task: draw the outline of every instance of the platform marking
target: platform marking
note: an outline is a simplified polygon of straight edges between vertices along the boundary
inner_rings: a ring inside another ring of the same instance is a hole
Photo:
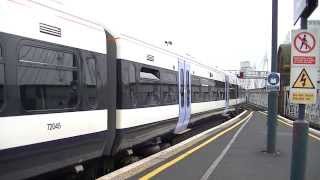
[[[277,118],[278,121],[290,127],[293,127],[293,125],[286,122],[282,120],[279,119],[281,118]],[[311,133],[308,133],[309,136],[319,141],[320,141],[320,137],[317,136]],[[259,113],[261,113],[267,116],[267,113],[259,111],[261,112]]]
[[[219,164],[229,150],[231,146],[234,142],[240,133],[249,121],[251,119],[248,119],[237,131],[232,138],[225,148],[223,150],[219,156],[217,158],[211,165],[207,170],[203,176],[202,175],[201,180],[208,180],[210,176]]]
[[[310,133],[308,133],[309,136],[319,141],[320,141],[320,138]],[[278,120],[278,121],[286,125],[287,126],[292,127],[294,126],[290,124],[279,119]]]
[[[253,112],[251,112],[247,117],[242,120],[238,122],[232,126],[220,132],[214,136],[197,146],[174,159],[164,164],[148,173],[139,179],[140,180],[148,180],[153,177],[160,173],[166,169],[170,167],[183,159],[189,156],[196,151],[204,147],[221,136],[230,131],[241,124],[242,123],[252,117]]]

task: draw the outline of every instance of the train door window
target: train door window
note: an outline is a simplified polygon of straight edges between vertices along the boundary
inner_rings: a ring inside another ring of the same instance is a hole
[[[181,107],[184,107],[184,70],[182,69],[180,69],[180,79],[181,77],[180,82],[180,89],[181,103]]]
[[[96,63],[96,59],[93,57],[89,57],[85,59],[84,60],[83,65],[85,77],[85,84],[87,97],[87,101],[88,105],[92,108],[96,107],[97,103],[97,82]]]
[[[76,106],[78,102],[78,64],[73,53],[54,50],[25,45],[20,48],[19,55],[18,78],[18,82],[20,90],[20,95],[22,104],[25,110],[36,110],[59,109],[63,109],[72,108]]]
[[[190,100],[190,92],[191,94],[190,90],[190,86],[189,88],[190,84],[190,77],[189,70],[187,70],[186,73],[186,83],[187,97],[187,107],[189,107],[191,103]]]
[[[4,103],[4,81],[5,83],[4,74],[4,62],[2,56],[2,49],[0,45],[0,110],[1,110]]]
[[[240,89],[238,85],[236,85],[236,98],[238,99],[240,96]]]

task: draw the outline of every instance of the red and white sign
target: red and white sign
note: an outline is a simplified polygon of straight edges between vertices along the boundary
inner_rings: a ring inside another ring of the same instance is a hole
[[[319,62],[319,51],[318,36],[318,32],[314,30],[292,30],[291,56],[290,89],[290,102],[300,104],[315,104],[317,99],[318,76]]]
[[[301,53],[308,53],[312,51],[315,48],[316,40],[313,34],[304,31],[297,34],[294,39],[294,46],[297,51]]]
[[[293,59],[293,64],[315,64],[316,62],[316,58],[314,57],[298,56],[294,56]]]

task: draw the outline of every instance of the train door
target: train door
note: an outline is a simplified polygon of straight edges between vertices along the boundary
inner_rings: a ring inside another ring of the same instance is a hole
[[[177,125],[175,129],[176,134],[180,133],[186,129],[189,123],[191,114],[191,84],[190,65],[184,61],[180,60],[179,59],[178,66],[179,71],[178,80],[179,100],[179,117]]]
[[[187,128],[188,125],[190,120],[191,114],[191,81],[190,68],[190,64],[186,63],[185,64],[185,92],[186,90],[185,99],[186,104],[185,109],[185,118],[184,123],[183,123],[185,128]]]
[[[226,114],[228,112],[229,106],[230,93],[229,90],[230,92],[229,83],[229,76],[226,75],[225,78],[225,107],[224,114]]]
[[[236,106],[239,102],[239,89],[238,80],[239,79],[235,78],[235,87],[234,85],[235,90],[235,94],[236,94],[235,96]]]

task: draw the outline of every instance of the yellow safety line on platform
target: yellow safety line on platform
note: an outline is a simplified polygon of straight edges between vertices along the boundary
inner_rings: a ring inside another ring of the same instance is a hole
[[[151,178],[168,168],[185,158],[187,157],[196,151],[207,145],[211,142],[215,140],[226,133],[230,131],[241,124],[242,123],[252,117],[253,112],[251,112],[246,118],[238,122],[232,126],[220,132],[214,136],[197,146],[174,159],[168,162],[153,170],[139,179],[140,180],[147,180]]]
[[[284,121],[279,118],[277,118],[278,121],[290,127],[293,127],[293,125],[288,123]],[[311,133],[308,133],[309,136],[319,141],[320,141],[320,137],[316,136]],[[267,113],[261,112],[259,112],[265,115],[267,115]]]
[[[310,133],[308,133],[309,136],[319,141],[320,141],[320,138]],[[290,124],[279,119],[278,120],[278,121],[288,126],[292,127],[294,126]]]

